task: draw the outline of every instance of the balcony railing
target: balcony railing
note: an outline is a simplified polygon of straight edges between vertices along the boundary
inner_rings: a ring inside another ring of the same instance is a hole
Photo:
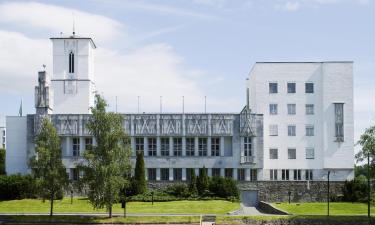
[[[252,156],[241,156],[241,160],[240,163],[243,164],[254,163],[255,160],[253,159],[256,157]]]

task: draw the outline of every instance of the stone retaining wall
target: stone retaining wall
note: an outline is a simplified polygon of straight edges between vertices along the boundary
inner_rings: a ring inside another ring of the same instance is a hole
[[[368,220],[364,218],[360,220],[356,219],[336,219],[332,218],[312,219],[300,219],[296,218],[294,219],[290,219],[268,220],[253,220],[249,219],[237,220],[236,219],[235,224],[241,224],[262,225],[371,225],[375,224],[375,220]]]
[[[327,200],[327,181],[310,181],[308,186],[307,181],[256,181],[254,182],[239,182],[238,185],[239,189],[245,191],[253,190],[254,191],[258,191],[258,200],[266,202],[287,202],[289,197],[288,194],[290,191],[290,196],[291,202],[314,202],[316,201],[323,202]],[[344,182],[332,181],[334,182],[330,182],[330,192],[331,197],[338,196],[342,194],[342,189]],[[159,189],[178,183],[171,181],[154,181],[152,182],[148,182],[148,187],[151,188]]]

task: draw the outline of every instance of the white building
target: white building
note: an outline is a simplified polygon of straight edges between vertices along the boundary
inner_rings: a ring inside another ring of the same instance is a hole
[[[134,161],[135,151],[144,151],[146,171],[146,176],[149,181],[184,181],[189,179],[192,169],[199,175],[199,169],[206,167],[210,176],[222,176],[231,177],[242,182],[296,181],[295,182],[310,180],[319,181],[327,180],[327,171],[332,171],[331,180],[342,181],[353,178],[354,160],[353,117],[353,77],[352,62],[264,62],[255,64],[249,75],[246,106],[238,113],[219,113],[139,114],[124,114],[124,128],[131,137]],[[72,179],[77,179],[79,172],[75,168],[78,162],[82,162],[82,151],[95,142],[86,128],[86,123],[90,115],[89,107],[93,105],[95,87],[94,80],[94,54],[96,47],[92,39],[73,36],[68,37],[51,38],[53,45],[53,73],[50,80],[46,72],[39,72],[39,84],[35,89],[35,100],[36,114],[19,117],[6,117],[7,141],[6,169],[8,174],[31,172],[26,163],[34,153],[33,141],[42,116],[49,115],[61,138],[64,163]]]
[[[5,150],[6,140],[6,128],[4,127],[0,127],[0,148],[4,148]]]

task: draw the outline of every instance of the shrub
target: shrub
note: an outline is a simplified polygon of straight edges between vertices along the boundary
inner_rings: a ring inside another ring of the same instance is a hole
[[[138,152],[136,158],[135,172],[134,179],[132,179],[133,183],[133,190],[134,194],[143,194],[146,190],[147,189],[146,185],[145,174],[145,170],[144,161],[143,152]]]
[[[207,194],[208,189],[209,185],[209,177],[207,175],[206,169],[204,166],[203,169],[200,170],[200,172],[199,176],[197,180],[197,185],[198,193],[201,195]]]
[[[5,160],[6,154],[5,149],[1,149],[0,147],[0,175],[4,175],[6,174],[5,165]]]
[[[30,175],[21,175],[17,174],[19,175],[12,175],[8,176],[2,175],[0,177],[0,200],[10,200],[28,198],[34,198],[37,196],[36,189],[37,191],[35,179]]]
[[[237,187],[236,183],[233,179],[220,177],[213,177],[210,181],[209,187],[209,191],[215,196],[223,198],[226,198],[233,197],[237,199],[239,198],[239,191]]]
[[[195,170],[193,169],[192,168],[191,179],[189,185],[189,192],[191,196],[196,196],[198,194],[197,185],[197,179],[195,174]]]
[[[173,196],[180,198],[185,198],[190,196],[189,190],[186,184],[174,184],[169,186],[165,189],[165,191],[166,193]]]
[[[350,181],[345,181],[345,183],[342,190],[343,194],[343,200],[346,201],[351,202],[355,202],[359,201],[362,202],[367,200],[367,179],[365,176],[361,175]]]

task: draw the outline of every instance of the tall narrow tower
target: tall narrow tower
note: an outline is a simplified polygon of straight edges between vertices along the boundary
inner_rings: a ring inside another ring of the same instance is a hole
[[[90,113],[90,107],[94,105],[94,94],[95,90],[94,77],[94,51],[96,48],[95,44],[91,38],[79,37],[73,34],[72,36],[51,38],[53,45],[53,72],[51,81],[54,92],[54,114],[86,114]]]

